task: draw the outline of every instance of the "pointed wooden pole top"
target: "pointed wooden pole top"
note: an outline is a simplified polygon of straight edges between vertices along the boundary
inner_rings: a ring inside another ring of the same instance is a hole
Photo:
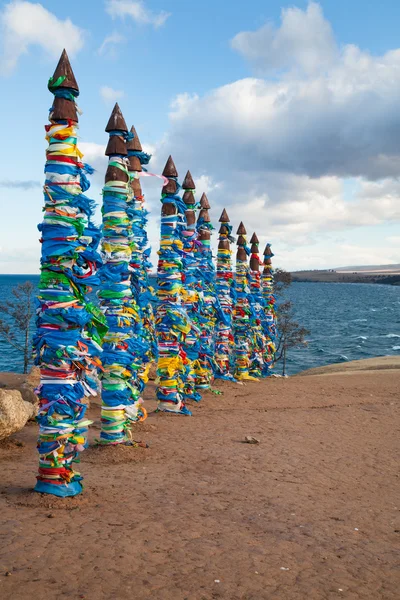
[[[195,184],[191,174],[189,170],[188,170],[182,184],[182,188],[185,190],[194,190],[195,188]]]
[[[169,157],[163,170],[162,175],[169,178],[170,177],[178,177],[178,173],[174,162],[171,155]]]
[[[142,146],[139,138],[136,131],[135,127],[132,125],[130,132],[134,135],[133,139],[129,140],[127,144],[127,150],[142,152]]]
[[[66,50],[64,49],[62,53],[52,78],[53,85],[60,77],[64,78],[62,82],[58,84],[58,87],[69,88],[79,92],[79,88],[71,66]]]
[[[263,254],[265,257],[269,257],[273,256],[273,254],[271,250],[271,246],[268,242],[263,253]]]
[[[117,102],[114,107],[106,127],[105,131],[108,133],[114,131],[128,132],[127,125]]]
[[[250,240],[250,243],[258,244],[259,242],[258,238],[256,234],[257,233],[253,233],[253,234]]]
[[[245,235],[247,233],[244,225],[242,221],[241,221],[237,230],[237,234],[240,235]]]
[[[204,193],[203,193],[200,200],[200,205],[202,209],[210,209],[211,207],[208,200],[207,195]]]
[[[219,219],[219,222],[224,223],[230,222],[230,221],[229,217],[225,208],[224,208],[221,215]]]

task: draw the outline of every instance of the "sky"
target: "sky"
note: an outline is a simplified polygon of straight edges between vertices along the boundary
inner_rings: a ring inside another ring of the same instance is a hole
[[[45,153],[44,127],[53,98],[46,87],[65,46],[80,88],[79,105],[84,114],[80,117],[79,144],[86,161],[96,168],[89,194],[100,204],[106,163],[104,152],[108,137],[104,130],[114,104],[117,100],[129,126],[134,123],[144,149],[152,154],[149,171],[159,175],[171,153],[182,181],[188,168],[195,179],[198,197],[206,191],[212,208],[210,213],[215,226],[225,206],[235,230],[242,219],[250,236],[255,230],[262,244],[272,243],[275,265],[289,270],[400,262],[400,41],[398,35],[400,3],[396,0],[323,0],[319,2],[274,0],[201,0],[83,0],[29,2],[0,0],[0,111],[1,117],[0,174],[0,273],[39,273],[40,249],[37,225],[42,219],[42,190]],[[141,180],[150,213],[149,233],[155,263],[159,237],[160,181],[154,177]]]

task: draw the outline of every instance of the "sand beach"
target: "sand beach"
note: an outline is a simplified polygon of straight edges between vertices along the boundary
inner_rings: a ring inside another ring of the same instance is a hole
[[[397,599],[400,580],[398,553],[400,536],[399,419],[400,360],[394,356],[315,369],[300,376],[239,385],[230,383],[216,384],[222,395],[207,393],[191,417],[151,414],[144,424],[134,426],[134,439],[147,441],[149,448],[90,448],[82,454],[81,472],[86,476],[84,494],[64,500],[32,493],[37,464],[36,447],[37,426],[33,423],[0,445],[1,474],[0,501],[2,524],[0,570],[2,600],[64,598],[74,599],[205,600],[220,598],[228,600]],[[99,405],[96,400],[90,407],[92,442],[99,431]],[[246,436],[258,438],[259,444],[243,443]],[[151,384],[146,397],[155,398]],[[155,408],[155,402],[147,401],[148,410]]]

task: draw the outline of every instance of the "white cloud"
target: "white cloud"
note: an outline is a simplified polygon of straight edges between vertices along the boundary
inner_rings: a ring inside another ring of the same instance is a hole
[[[305,11],[295,7],[282,10],[282,24],[277,30],[271,23],[267,23],[257,31],[246,31],[238,33],[231,41],[231,46],[262,71],[298,66],[308,72],[313,72],[332,63],[337,53],[337,49],[330,24],[325,20],[320,5],[311,1]]]
[[[170,14],[164,11],[156,13],[147,8],[142,0],[106,0],[106,11],[110,14],[112,18],[121,18],[130,17],[137,23],[141,25],[151,25],[155,28],[158,28],[164,25]]]
[[[116,46],[125,42],[126,42],[126,38],[117,32],[113,32],[113,33],[105,37],[105,38],[100,46],[97,51],[100,56],[106,56],[110,58],[116,58],[117,56]]]
[[[70,19],[61,20],[40,4],[25,1],[15,0],[5,5],[0,15],[0,27],[1,37],[0,74],[7,75],[13,71],[22,55],[28,52],[30,46],[38,46],[53,58],[57,58],[64,47],[70,56],[74,56],[84,45],[84,30],[73,24]]]
[[[116,104],[114,103],[125,96],[125,95],[124,91],[120,90],[116,90],[108,86],[102,86],[100,89],[100,94],[102,98],[106,104]]]

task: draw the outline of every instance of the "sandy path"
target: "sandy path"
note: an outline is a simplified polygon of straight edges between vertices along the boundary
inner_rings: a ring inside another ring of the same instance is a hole
[[[90,449],[81,456],[86,487],[84,495],[64,501],[31,493],[36,467],[35,449],[36,425],[29,426],[14,438],[25,445],[4,444],[0,451],[1,480],[0,508],[3,521],[0,557],[0,597],[4,600],[78,599],[193,600],[269,600],[398,599],[400,582],[399,557],[400,538],[399,455],[399,403],[400,371],[354,373],[345,377],[332,375],[270,380],[246,385],[222,384],[224,396],[206,395],[191,418],[152,414],[134,435],[151,443],[151,449]],[[254,435],[262,441],[258,446],[241,443],[245,435]],[[91,407],[92,418],[98,419],[98,406]]]

